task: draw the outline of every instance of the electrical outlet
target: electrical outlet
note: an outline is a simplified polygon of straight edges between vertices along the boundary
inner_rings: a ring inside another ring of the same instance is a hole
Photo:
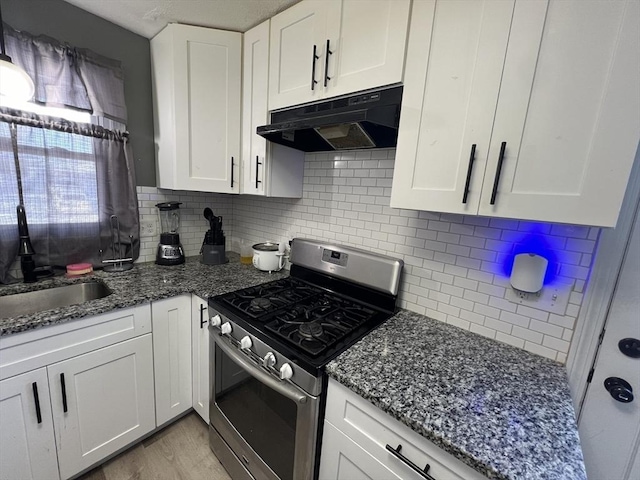
[[[156,221],[152,220],[149,220],[141,222],[140,229],[140,235],[143,237],[147,237],[156,235],[157,231],[156,225]]]
[[[513,288],[507,288],[506,299],[513,303],[524,305],[537,309],[546,311],[560,315],[565,315],[569,297],[573,287],[572,283],[555,283],[557,284],[544,286],[540,292],[534,293],[530,293],[517,290]]]

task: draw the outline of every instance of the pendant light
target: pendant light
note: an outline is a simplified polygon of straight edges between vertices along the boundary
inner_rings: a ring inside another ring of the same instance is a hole
[[[35,92],[34,82],[27,73],[23,69],[12,63],[11,58],[7,55],[5,50],[4,29],[1,12],[1,5],[0,8],[0,96],[5,96],[17,101],[27,101],[31,100]]]

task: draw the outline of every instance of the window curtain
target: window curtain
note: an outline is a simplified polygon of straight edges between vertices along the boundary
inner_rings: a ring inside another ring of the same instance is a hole
[[[63,108],[70,108],[90,112],[94,115],[111,119],[126,125],[127,112],[124,97],[123,80],[124,76],[120,62],[102,56],[90,50],[73,47],[46,36],[35,36],[25,32],[19,32],[4,23],[5,40],[7,53],[15,64],[23,68],[34,80],[35,88],[34,102],[42,105]]]
[[[101,252],[104,260],[113,258],[112,239],[115,233],[115,214],[120,228],[121,256],[137,259],[139,255],[139,221],[133,156],[124,126],[126,118],[122,69],[118,61],[105,58],[87,50],[74,48],[44,36],[35,37],[25,32],[17,32],[5,24],[8,54],[30,74],[36,86],[35,103],[92,112],[92,124],[81,124],[13,109],[0,108],[0,283],[12,281],[8,271],[17,258],[18,239],[16,206],[24,204],[37,266],[64,266],[70,263],[88,262],[101,267]]]

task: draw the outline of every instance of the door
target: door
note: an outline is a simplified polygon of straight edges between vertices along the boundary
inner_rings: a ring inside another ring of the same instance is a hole
[[[35,480],[59,478],[51,407],[46,369],[43,368],[9,378],[0,382],[0,479],[31,479]]]
[[[635,0],[615,1],[550,0],[530,2],[516,1],[500,90],[479,215],[606,226],[615,226],[639,138],[640,122],[640,3]]]
[[[410,0],[344,0],[329,2],[325,53],[321,79],[325,92],[325,96],[335,96],[401,82],[403,73],[410,6]],[[327,46],[331,53],[327,56]]]
[[[413,2],[400,125],[391,198],[391,207],[458,213],[477,214],[502,69],[514,4],[514,0],[465,0],[453,2],[428,0]]]
[[[174,64],[174,100],[177,155],[175,168],[176,184],[174,188],[179,189],[226,193],[239,193],[240,174],[241,53],[241,34],[237,33],[183,25],[169,25],[174,31],[173,46]]]
[[[323,0],[305,0],[271,18],[271,30],[269,72],[269,111],[315,100],[322,98],[322,76],[326,38],[327,9],[330,2]]]
[[[268,124],[269,117],[268,112],[269,38],[269,20],[244,33],[243,59],[243,108],[242,163],[242,193],[261,195],[265,195],[266,139],[256,134],[256,127]]]
[[[633,351],[638,353],[640,348],[640,323],[638,319],[640,308],[640,210],[636,210],[636,218],[606,322],[604,335],[597,356],[594,373],[588,388],[579,419],[579,429],[582,447],[589,479],[625,480],[635,480],[639,479],[640,455],[640,358],[633,358],[625,355],[620,351],[619,342],[626,338],[634,338],[638,343]],[[627,400],[631,398],[623,389],[619,390],[618,401],[614,398],[605,387],[605,380],[612,377],[621,378],[630,384],[634,398],[628,403],[619,400]]]
[[[199,414],[206,423],[209,423],[209,403],[210,395],[209,372],[209,334],[208,330],[209,318],[207,310],[208,306],[207,301],[202,299],[196,295],[192,295],[192,324],[191,328],[192,336],[192,391],[193,393],[192,402],[194,410]]]
[[[191,295],[182,295],[177,297],[152,302],[151,308],[152,312],[153,346],[154,353],[153,362],[155,385],[156,424],[159,426],[174,418],[192,407],[192,389],[191,306]]]
[[[54,364],[47,367],[51,397],[55,436],[61,477],[67,479],[140,438],[155,428],[152,342],[151,334],[147,334]]]

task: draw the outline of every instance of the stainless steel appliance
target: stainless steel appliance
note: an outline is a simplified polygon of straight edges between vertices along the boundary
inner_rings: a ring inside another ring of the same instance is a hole
[[[271,124],[257,127],[256,132],[271,142],[307,152],[370,148],[396,147],[403,86],[396,86],[368,91],[271,113]]]
[[[183,248],[180,242],[179,234],[180,220],[180,214],[179,207],[182,202],[172,201],[155,204],[159,211],[161,230],[160,242],[158,245],[156,257],[156,264],[163,265],[176,265],[183,264],[185,260]]]
[[[318,445],[324,410],[326,379],[323,366],[393,314],[395,310],[398,286],[403,264],[401,260],[353,248],[297,238],[292,241],[290,257],[292,265],[289,277],[217,296],[209,299],[211,380],[212,394],[210,405],[210,446],[234,479],[311,480],[317,476]]]

